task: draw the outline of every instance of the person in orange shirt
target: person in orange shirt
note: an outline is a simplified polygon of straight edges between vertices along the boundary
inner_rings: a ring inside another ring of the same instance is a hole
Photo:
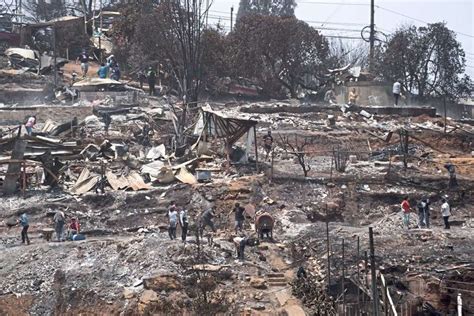
[[[359,95],[357,93],[356,88],[352,88],[350,92],[349,93],[349,105],[356,105],[356,102],[359,97]]]

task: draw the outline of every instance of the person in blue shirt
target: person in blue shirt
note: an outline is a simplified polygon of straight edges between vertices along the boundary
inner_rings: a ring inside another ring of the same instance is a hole
[[[22,227],[22,229],[21,234],[22,242],[24,245],[25,241],[26,241],[29,246],[30,242],[28,235],[29,222],[26,213],[23,213],[20,217],[18,221]]]
[[[100,68],[99,69],[97,73],[100,79],[106,79],[108,74],[109,68],[108,63],[107,65],[103,63],[102,63]]]

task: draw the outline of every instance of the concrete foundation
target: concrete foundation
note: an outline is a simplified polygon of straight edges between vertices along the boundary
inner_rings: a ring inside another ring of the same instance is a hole
[[[432,107],[428,107],[402,106],[398,107],[388,106],[357,106],[353,111],[359,113],[362,109],[371,114],[380,115],[394,115],[410,117],[425,115],[432,117],[436,117],[436,109]],[[253,106],[246,108],[242,108],[241,111],[245,113],[258,113],[262,114],[265,113],[269,114],[274,113],[312,113],[321,112],[329,110],[340,111],[340,107],[335,105],[316,104],[309,106],[280,106],[276,107],[264,106]]]

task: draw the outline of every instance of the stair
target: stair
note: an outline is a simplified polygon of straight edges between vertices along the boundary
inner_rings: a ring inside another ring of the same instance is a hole
[[[285,286],[288,284],[286,278],[283,273],[271,273],[267,274],[267,282],[269,286]]]

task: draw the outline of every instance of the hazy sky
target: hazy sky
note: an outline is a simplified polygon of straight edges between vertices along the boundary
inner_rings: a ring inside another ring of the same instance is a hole
[[[418,26],[425,25],[424,21],[430,23],[445,21],[450,29],[457,32],[457,40],[461,42],[466,53],[467,65],[466,72],[474,78],[474,26],[473,22],[474,12],[474,0],[437,0],[433,1],[425,0],[375,0],[375,24],[379,30],[388,34],[392,32],[402,25],[411,24]],[[296,17],[317,28],[325,28],[320,31],[327,36],[360,37],[360,29],[370,24],[370,0],[297,0]],[[230,7],[234,6],[234,22],[238,10],[239,0],[214,0],[210,13],[209,23],[216,23],[220,20],[227,30],[230,28]],[[357,39],[342,39],[346,41],[352,41],[354,45],[364,45],[364,41]]]

